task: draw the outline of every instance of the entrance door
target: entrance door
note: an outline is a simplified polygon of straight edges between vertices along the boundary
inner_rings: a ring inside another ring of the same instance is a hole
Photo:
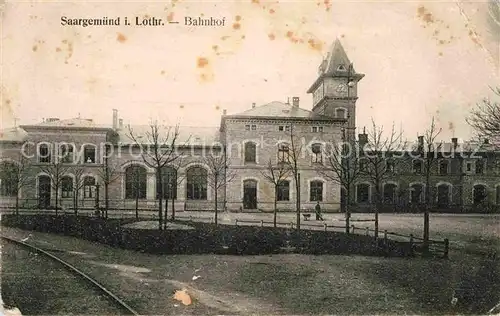
[[[51,182],[50,177],[46,176],[39,176],[38,180],[38,200],[39,208],[43,209],[47,209],[50,207],[51,187]]]
[[[257,182],[254,180],[245,180],[244,183],[243,205],[244,209],[257,209]]]

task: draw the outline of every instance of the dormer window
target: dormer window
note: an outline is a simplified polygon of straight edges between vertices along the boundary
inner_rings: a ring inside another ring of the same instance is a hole
[[[248,124],[246,125],[245,126],[245,130],[250,131],[250,130],[255,131],[256,129],[256,125],[254,124]]]
[[[284,125],[286,126],[279,126],[278,129],[280,131],[284,131],[289,132],[290,130],[290,126],[288,125]]]
[[[323,131],[323,127],[321,126],[313,126],[312,128],[312,132],[315,133],[322,133]]]
[[[340,71],[346,71],[346,69],[344,65],[342,64],[338,66],[337,70]]]

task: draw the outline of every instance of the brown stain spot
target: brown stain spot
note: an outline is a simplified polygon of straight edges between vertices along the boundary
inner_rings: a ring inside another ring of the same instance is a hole
[[[274,9],[270,9],[269,12],[270,14],[274,14],[275,12],[275,10]]]
[[[215,105],[215,109],[218,110],[220,109],[220,106],[217,105],[216,107]]]
[[[435,30],[433,33],[434,36],[437,36],[439,34],[439,30]]]
[[[147,14],[145,14],[144,17],[144,19],[148,19],[151,17]]]
[[[198,57],[197,62],[197,67],[199,68],[203,68],[209,64],[209,62],[207,58],[203,57]]]
[[[344,38],[345,36],[345,34],[341,34],[341,38]]]
[[[439,40],[439,44],[441,45],[445,44],[445,41],[443,40]]]
[[[237,22],[241,20],[241,16],[239,15],[238,14],[235,18],[235,22],[236,20]]]
[[[69,41],[65,39],[63,40],[62,41],[63,44],[67,44],[68,42]]]
[[[443,53],[441,52],[439,52],[439,56],[443,56]]]
[[[435,22],[435,20],[431,12],[428,11],[424,6],[420,6],[419,8],[418,6],[417,13],[418,17],[428,24],[431,23]]]
[[[204,13],[201,13],[200,16],[204,17]]]
[[[454,130],[455,128],[454,123],[450,121],[449,123],[448,121],[448,129],[450,130]]]
[[[292,31],[288,31],[286,34],[286,37],[291,38],[292,38],[294,33]]]
[[[117,41],[121,43],[123,43],[127,40],[126,36],[121,33],[117,33]]]
[[[181,104],[179,107],[180,109],[184,109],[184,105]]]
[[[246,37],[247,36],[243,35],[242,34],[241,39],[245,39]]]
[[[213,45],[212,48],[216,53],[218,50],[218,45]]]
[[[331,4],[330,0],[324,0],[325,10],[328,11],[331,9]]]
[[[59,47],[58,47],[54,50],[57,52],[61,52],[61,48]]]
[[[275,40],[275,35],[271,33],[269,34],[268,35],[269,39],[271,40]]]
[[[35,52],[37,51],[38,47],[39,46],[35,45],[32,47],[32,51]]]
[[[233,25],[233,29],[238,30],[242,27],[241,26],[240,23],[234,23]]]
[[[258,4],[261,2],[258,0],[252,0],[250,1],[254,4]]]
[[[162,75],[166,74],[165,73],[165,70],[163,70],[159,73]]]
[[[8,107],[11,103],[11,100],[10,99],[6,99],[5,102],[5,103]]]
[[[91,35],[89,35],[86,37],[90,39],[91,37]]]
[[[221,40],[225,41],[227,39],[231,37],[229,36],[223,36],[222,35]]]
[[[323,43],[313,39],[309,39],[308,42],[310,48],[314,50],[321,51],[323,47]]]
[[[167,17],[167,21],[170,22],[172,22],[174,17],[174,12],[170,12]]]

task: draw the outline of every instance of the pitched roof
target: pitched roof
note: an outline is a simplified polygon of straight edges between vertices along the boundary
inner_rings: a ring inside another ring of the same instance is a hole
[[[283,119],[301,119],[324,120],[335,120],[329,117],[320,115],[308,110],[282,102],[278,101],[274,101],[257,107],[232,115],[225,116],[231,118],[252,118]]]
[[[176,142],[177,145],[205,145],[209,146],[220,140],[218,127],[203,127],[183,126],[179,126],[178,135]],[[139,142],[145,142],[149,140],[148,134],[150,133],[151,129],[149,125],[130,125],[130,128],[134,137]],[[128,126],[117,131],[118,135],[118,142],[122,144],[133,144],[136,142],[128,135],[130,135]],[[160,135],[163,135],[163,140],[168,136],[167,144],[171,141],[174,133],[175,133],[175,126],[161,126],[159,130]]]
[[[56,118],[50,118],[38,124],[21,126],[21,127],[26,128],[35,128],[39,127],[43,128],[46,127],[69,128],[112,128],[107,125],[103,125],[94,123],[92,119],[75,118],[60,120]]]

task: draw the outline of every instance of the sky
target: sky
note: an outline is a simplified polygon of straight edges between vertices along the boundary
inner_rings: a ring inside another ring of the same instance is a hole
[[[358,130],[370,125],[371,120],[388,129],[393,124],[403,129],[407,138],[411,139],[424,132],[433,115],[442,129],[441,138],[469,139],[471,131],[464,119],[472,108],[485,97],[495,97],[489,87],[499,86],[500,12],[498,2],[426,1],[258,1],[178,1],[168,2],[89,1],[77,4],[66,1],[17,2],[9,1],[4,4],[2,19],[1,111],[3,128],[19,124],[33,124],[50,117],[67,118],[91,118],[97,123],[112,124],[112,109],[117,109],[125,124],[147,124],[152,118],[169,125],[177,123],[190,126],[218,126],[223,109],[230,115],[250,109],[253,103],[260,105],[274,101],[286,101],[288,97],[300,96],[300,107],[312,109],[312,95],[305,93],[317,76],[318,66],[335,39],[339,38],[356,70],[366,75],[359,84],[356,119]],[[61,16],[72,18],[103,18],[127,17],[131,20],[155,17],[179,23],[160,26],[61,26]],[[188,17],[225,18],[225,27],[196,27],[184,25],[184,18]]]

